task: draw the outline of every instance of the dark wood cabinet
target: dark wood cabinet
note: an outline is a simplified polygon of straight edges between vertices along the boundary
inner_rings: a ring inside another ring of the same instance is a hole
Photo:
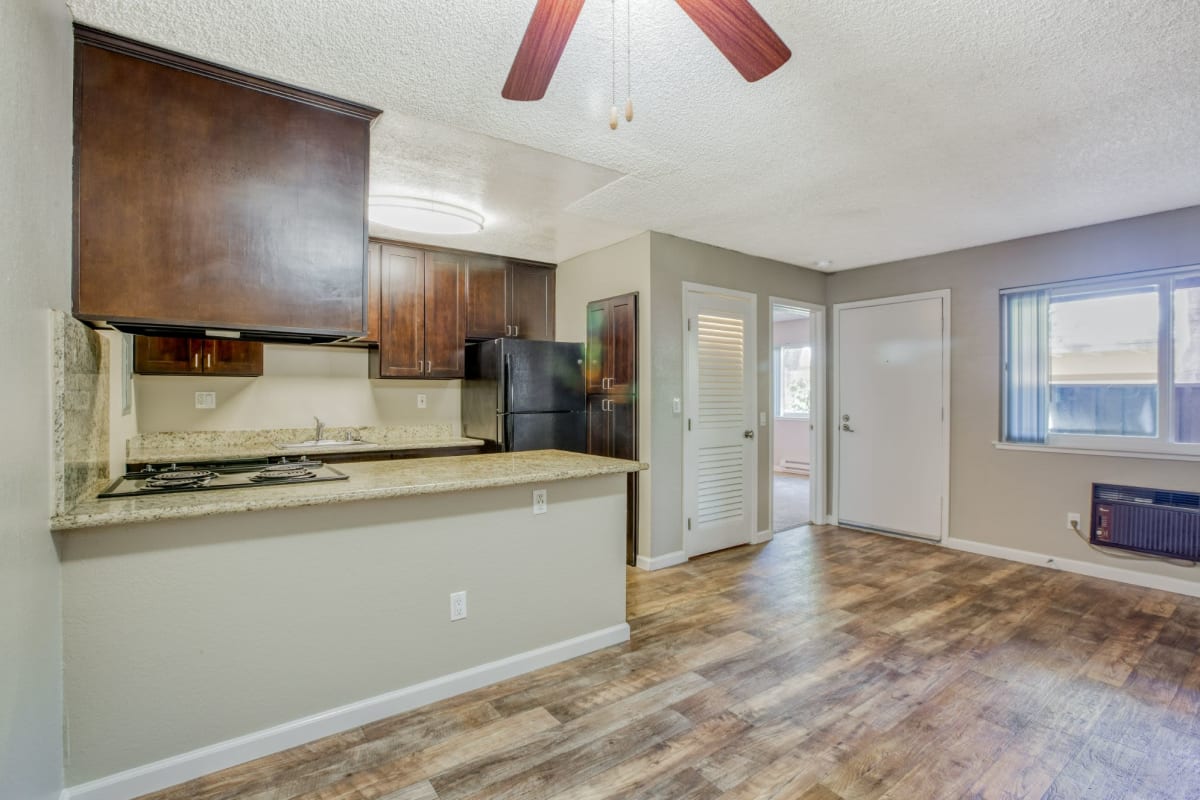
[[[637,374],[637,293],[594,301],[588,304],[586,322],[587,330],[586,389],[587,393],[631,394],[636,392]]]
[[[555,329],[555,270],[551,267],[508,260],[497,257],[470,255],[467,260],[467,336],[471,339],[488,339],[506,337],[540,340],[553,340]]]
[[[231,340],[136,336],[134,347],[134,370],[139,374],[155,375],[202,374],[220,376],[255,377],[263,375],[263,347],[262,343]]]
[[[378,350],[371,355],[373,377],[462,378],[466,318],[463,310],[465,259],[461,255],[382,244],[380,250],[380,304]]]
[[[587,441],[589,454],[634,460],[638,459],[638,294],[628,294],[589,302],[586,312],[587,341],[586,345]],[[639,498],[637,473],[630,473],[627,484],[627,563],[635,565]]]
[[[366,211],[370,123],[377,110],[249,75],[79,25],[75,35],[75,231],[73,309],[78,318],[113,322],[131,331],[224,329],[317,339],[361,335],[366,328]]]

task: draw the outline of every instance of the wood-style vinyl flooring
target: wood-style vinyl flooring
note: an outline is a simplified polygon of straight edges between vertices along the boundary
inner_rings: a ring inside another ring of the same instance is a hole
[[[885,537],[830,528],[802,528],[782,534],[769,544],[723,551],[656,574],[629,570],[630,642],[153,794],[155,800],[239,798],[258,800],[414,800],[589,798],[788,800],[984,798],[1200,798],[1200,600]]]

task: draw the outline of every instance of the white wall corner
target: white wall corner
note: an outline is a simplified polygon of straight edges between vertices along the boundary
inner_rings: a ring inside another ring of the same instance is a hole
[[[637,556],[637,567],[644,570],[651,571],[663,569],[681,564],[689,560],[683,550],[679,550],[656,557],[649,557],[642,555]]]
[[[1121,567],[1058,557],[1047,554],[995,545],[963,539],[948,537],[942,543],[947,547],[961,551],[990,556],[1012,561],[1050,568],[1103,579],[1200,598],[1200,583],[1178,578],[1161,576]]]
[[[217,771],[269,755],[372,722],[614,645],[630,641],[630,629],[627,623],[616,625],[332,709],[64,789],[59,800],[122,800],[161,790]]]

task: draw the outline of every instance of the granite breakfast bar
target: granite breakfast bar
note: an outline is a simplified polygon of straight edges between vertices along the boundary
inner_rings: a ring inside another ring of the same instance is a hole
[[[180,781],[626,640],[624,547],[626,475],[644,464],[552,450],[338,464],[348,481],[77,502],[52,518],[62,559],[67,727],[72,757],[82,779],[102,787],[118,773],[136,769],[146,791],[159,788],[164,775]],[[467,618],[450,622],[449,594],[468,592]],[[548,490],[547,513],[533,514],[532,490]]]

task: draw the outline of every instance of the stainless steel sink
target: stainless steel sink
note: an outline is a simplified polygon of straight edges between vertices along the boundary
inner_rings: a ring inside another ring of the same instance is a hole
[[[277,443],[276,446],[282,449],[299,449],[333,447],[376,447],[376,443],[360,440],[313,439],[300,442],[288,443]]]

